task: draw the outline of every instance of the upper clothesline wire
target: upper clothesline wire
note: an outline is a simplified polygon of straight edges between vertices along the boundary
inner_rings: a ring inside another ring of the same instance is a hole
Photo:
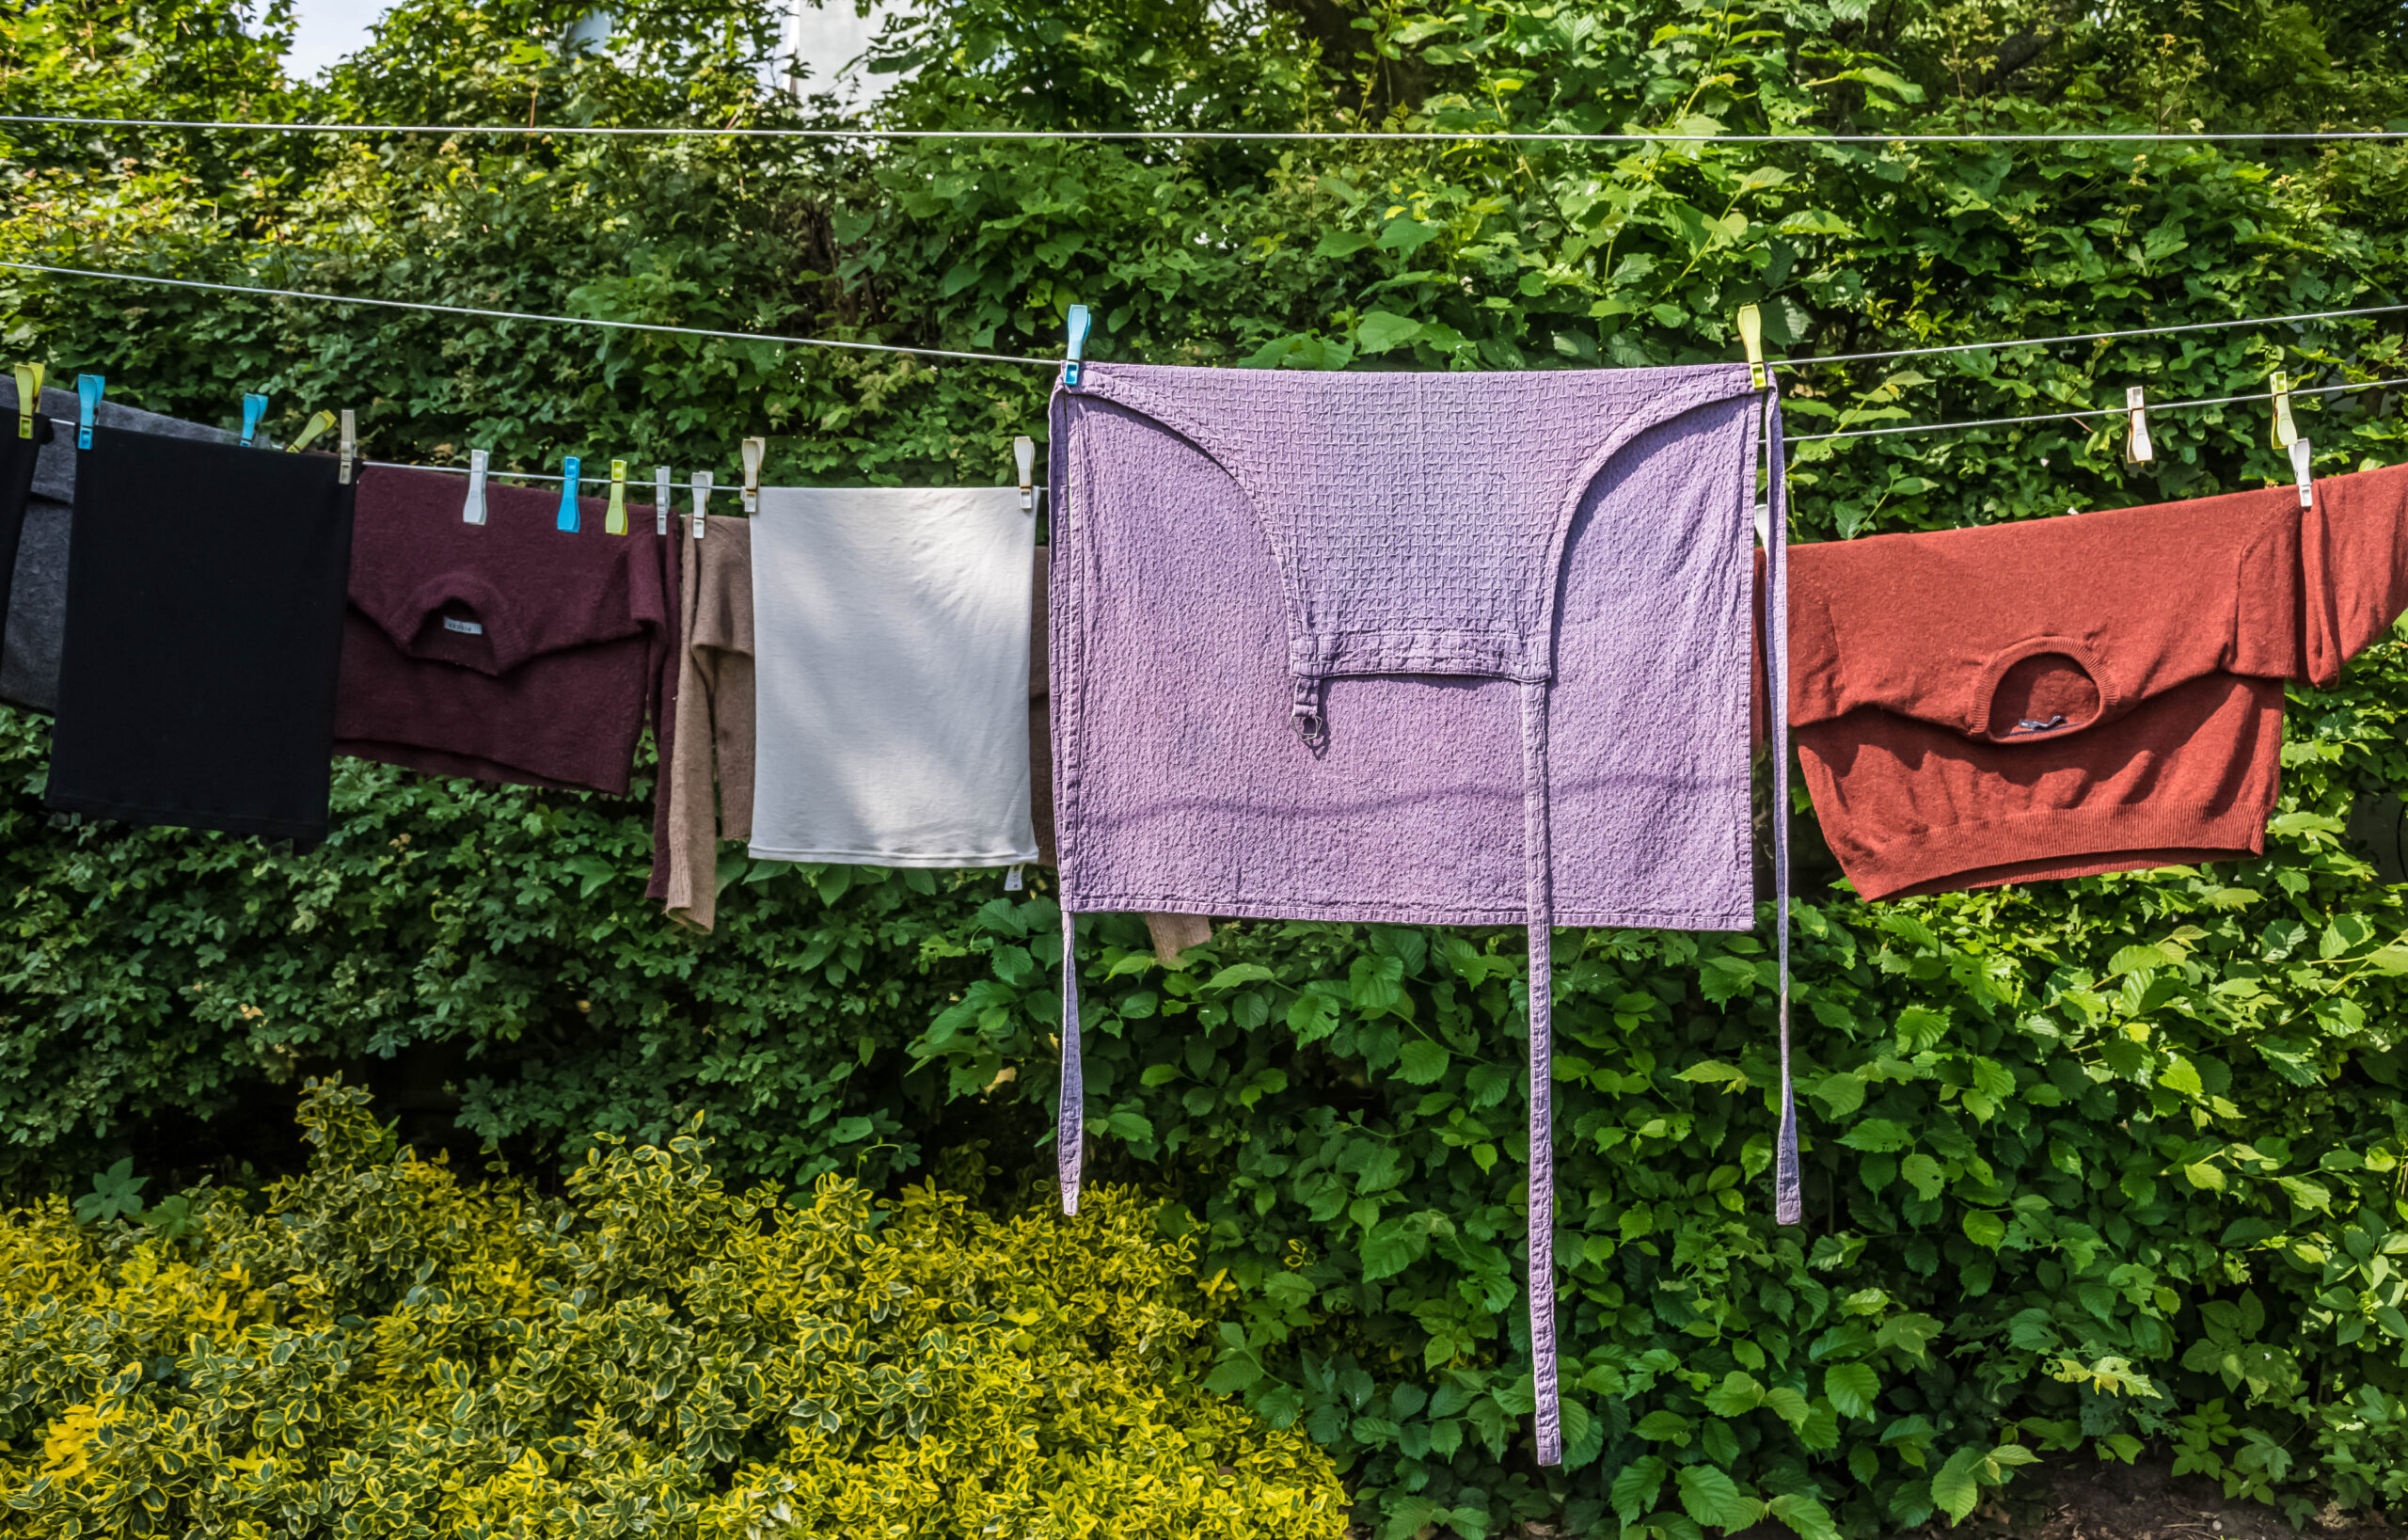
[[[0,261],[0,268],[99,279],[448,314],[739,341],[1050,367],[1061,365],[1059,358],[935,349],[905,345],[754,333],[345,295]],[[1878,360],[2019,347],[2037,347],[2393,313],[2408,310],[2408,304],[2380,306],[2029,339],[2012,339],[1869,353],[1766,360],[1772,368]],[[1967,430],[2120,416],[2130,408],[2067,408],[2059,412],[1939,423],[1898,424],[1787,437],[1792,443]],[[2270,391],[2147,404],[2147,411],[2180,410],[2273,398]],[[2291,396],[2336,394],[2408,384],[2408,377],[2290,389]],[[495,472],[531,480],[561,481],[565,478],[536,473]],[[394,466],[398,468],[460,470],[464,468]]]
[[[2309,142],[2408,139],[2408,129],[2258,132],[2245,131],[1937,134],[1704,134],[1644,131],[1624,132],[1303,130],[760,128],[685,126],[348,123],[317,121],[279,122],[0,115],[0,122],[116,129],[146,128],[293,133],[636,137],[797,138],[831,140],[1005,140],[1336,142],[1677,143],[1886,145],[1890,144]]]

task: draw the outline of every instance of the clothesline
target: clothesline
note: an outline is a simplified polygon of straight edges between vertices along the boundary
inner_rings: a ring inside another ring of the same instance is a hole
[[[2127,416],[2131,408],[2115,406],[2099,408],[2081,408],[2025,416],[1946,422],[1904,424],[1817,434],[1785,435],[1785,442],[1793,443],[1918,433],[1931,433],[2099,418],[2113,419]],[[2215,397],[2147,403],[2145,409],[2149,413],[2273,399],[2274,392],[2269,390]],[[2408,385],[2408,376],[2312,388],[2292,388],[2284,393],[2294,397],[2340,393]]]
[[[1062,358],[937,349],[900,344],[753,333],[337,294],[2,261],[0,268],[210,291],[561,325],[584,325],[722,340],[746,341],[1057,368]],[[2408,303],[2023,339],[2007,339],[1853,354],[1769,358],[1777,368],[1877,361],[2014,348],[2043,347],[2327,320],[2362,318],[2408,311]]]
[[[283,133],[452,135],[467,134],[515,136],[698,137],[798,138],[825,140],[1106,141],[1408,142],[1830,144],[1835,145],[2277,142],[2381,141],[2408,138],[2408,130],[2251,131],[1940,134],[1704,134],[1643,131],[1607,133],[1495,131],[1078,129],[761,128],[675,126],[352,123],[322,121],[276,122],[0,115],[0,122],[116,129],[150,128]]]

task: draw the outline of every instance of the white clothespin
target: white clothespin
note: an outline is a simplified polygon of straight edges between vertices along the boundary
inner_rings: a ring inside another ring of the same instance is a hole
[[[240,444],[244,447],[253,447],[256,435],[268,405],[268,397],[265,393],[246,392],[243,398],[242,422]]]
[[[625,535],[628,530],[625,498],[626,479],[626,462],[623,459],[613,459],[610,463],[611,481],[606,514],[605,532],[616,535]]]
[[[13,372],[19,405],[18,419],[18,437],[31,439],[34,435],[45,366],[38,361],[15,365]]]
[[[698,470],[693,475],[689,483],[692,500],[692,538],[702,540],[705,534],[707,500],[713,489],[713,474],[707,470]]]
[[[2293,417],[2290,398],[2291,379],[2281,372],[2272,375],[2273,417],[2272,438],[2273,448],[2287,451],[2298,437]]]
[[[344,409],[340,412],[339,458],[339,484],[348,485],[352,484],[356,454],[356,432],[354,409]]]
[[[1769,385],[1769,373],[1763,357],[1761,311],[1757,306],[1751,303],[1740,307],[1736,316],[1737,326],[1746,354],[1752,389],[1763,389]]]
[[[564,532],[578,532],[580,525],[580,513],[578,502],[580,457],[564,456],[562,497],[556,518],[556,530]]]
[[[79,401],[79,427],[77,444],[79,450],[90,450],[97,410],[104,392],[104,377],[97,374],[81,374],[78,378],[77,387]]]
[[[762,437],[747,437],[742,441],[741,452],[744,472],[744,482],[742,489],[742,506],[748,516],[758,512],[760,470],[766,451],[766,439]]]
[[[1091,326],[1091,315],[1087,306],[1077,304],[1069,306],[1067,316],[1067,352],[1062,382],[1066,389],[1076,389],[1080,386],[1084,350]]]
[[[468,488],[462,511],[463,523],[483,527],[487,521],[485,488],[489,460],[489,452],[479,449],[470,451]]]
[[[2306,437],[2294,437],[2288,448],[2294,473],[2300,506],[2306,509],[2313,506],[2310,463],[2311,456],[2310,442]]]
[[[1753,506],[1752,515],[1758,547],[1769,549],[1771,532],[1771,511],[1768,501],[1760,501]]]
[[[665,536],[669,532],[670,506],[673,471],[671,467],[659,466],[656,468],[656,535]]]
[[[1018,473],[1018,483],[1022,512],[1035,512],[1035,500],[1033,478],[1035,456],[1035,447],[1032,437],[1019,437],[1014,439],[1014,452]]]
[[[2153,461],[2153,449],[2147,426],[2145,392],[2145,388],[2133,385],[2127,389],[2128,435],[2126,458],[2130,463],[2140,464]]]

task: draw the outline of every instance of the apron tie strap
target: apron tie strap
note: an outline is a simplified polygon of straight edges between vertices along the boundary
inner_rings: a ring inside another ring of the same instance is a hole
[[[1537,1460],[1542,1467],[1561,1465],[1562,1453],[1553,1276],[1554,1183],[1551,1138],[1551,897],[1547,786],[1547,684],[1531,680],[1523,686],[1527,903],[1529,957],[1529,1044],[1530,1083],[1529,1109],[1529,1299]]]
[[[1084,1135],[1082,1071],[1074,914],[1066,908],[1061,911],[1063,949],[1062,967],[1059,1103],[1057,1116],[1057,1171],[1064,1215],[1076,1215],[1082,1178]]]
[[[1782,435],[1777,385],[1768,383],[1764,399],[1769,522],[1766,543],[1766,609],[1761,630],[1766,649],[1767,724],[1772,761],[1772,834],[1779,981],[1778,1014],[1780,1065],[1779,1120],[1774,1166],[1776,1222],[1790,1226],[1802,1222],[1799,1159],[1792,1078],[1790,1031],[1791,976],[1791,880],[1788,843],[1789,786],[1786,563],[1786,508]]]

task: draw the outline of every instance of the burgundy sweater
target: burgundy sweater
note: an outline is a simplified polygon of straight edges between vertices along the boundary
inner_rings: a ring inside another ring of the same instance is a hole
[[[2331,685],[2345,660],[2383,633],[2408,605],[2408,466],[2318,481],[2307,510],[2291,487],[1990,527],[1791,547],[1791,712],[1803,770],[1827,838],[1864,899],[2258,855],[2278,788],[2285,678]]]
[[[634,752],[648,715],[665,734],[676,616],[673,564],[648,506],[629,508],[629,535],[603,533],[604,500],[580,500],[580,532],[557,531],[558,493],[488,485],[486,525],[463,523],[464,479],[437,472],[387,468],[360,481],[336,722],[336,751],[447,776],[626,794]]]

